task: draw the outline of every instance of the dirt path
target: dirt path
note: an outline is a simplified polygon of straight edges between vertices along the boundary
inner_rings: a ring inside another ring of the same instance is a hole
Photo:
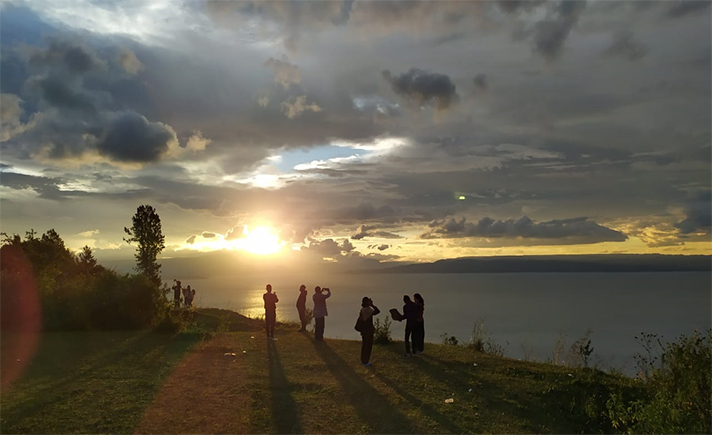
[[[135,432],[152,434],[183,433],[245,433],[249,431],[250,400],[249,395],[245,394],[246,378],[244,363],[242,358],[225,356],[225,352],[235,352],[237,336],[229,334],[222,334],[201,344],[187,355],[168,378],[152,405],[148,407]]]

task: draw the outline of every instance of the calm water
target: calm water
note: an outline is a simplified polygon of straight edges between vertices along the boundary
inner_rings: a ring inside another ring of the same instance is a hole
[[[221,277],[206,279],[184,280],[183,285],[190,284],[197,289],[195,305],[231,309],[250,316],[264,313],[262,299],[265,283],[271,283],[280,299],[277,315],[280,320],[298,320],[295,304],[299,285],[304,282],[310,290],[307,307],[311,306],[311,296],[315,285],[331,287],[332,293],[328,306],[325,336],[335,338],[360,339],[353,327],[362,296],[370,296],[382,311],[381,318],[385,318],[390,307],[402,310],[402,295],[419,292],[425,299],[426,342],[440,342],[443,333],[456,336],[461,342],[469,340],[475,320],[483,319],[489,336],[504,347],[509,356],[543,361],[551,357],[557,339],[564,334],[568,346],[591,327],[595,359],[603,366],[613,366],[629,372],[633,369],[632,355],[642,350],[633,338],[641,332],[661,334],[667,339],[712,327],[712,275],[706,272],[684,272],[680,273],[543,273],[521,274],[378,274],[321,276],[317,279],[295,276],[279,279],[260,276]],[[392,328],[393,336],[402,340],[404,324],[394,322]]]

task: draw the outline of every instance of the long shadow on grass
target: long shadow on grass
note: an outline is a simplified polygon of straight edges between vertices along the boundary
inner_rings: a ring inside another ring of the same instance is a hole
[[[562,425],[558,422],[552,422],[544,403],[537,402],[525,397],[519,397],[515,392],[510,390],[511,400],[506,400],[502,395],[507,389],[507,384],[498,384],[488,381],[479,376],[474,376],[479,385],[474,393],[485,399],[491,408],[500,410],[508,415],[518,415],[527,426],[521,429],[539,433],[544,427],[557,432],[570,433],[579,432],[581,428],[572,427],[566,424]],[[424,354],[416,359],[416,364],[428,371],[432,376],[456,391],[463,388],[463,381],[472,377],[472,372],[465,369],[466,364],[459,362],[455,363],[442,360],[434,356]],[[516,382],[515,379],[508,382]]]
[[[316,341],[310,337],[316,351],[323,360],[334,377],[339,383],[362,422],[368,426],[371,433],[419,433],[418,428],[412,424],[408,418],[396,408],[372,386],[368,383],[357,373],[337,354],[324,342]]]
[[[268,341],[268,348],[269,371],[272,402],[272,410],[273,420],[275,421],[278,433],[285,434],[293,434],[302,432],[302,428],[297,406],[292,396],[294,386],[288,382],[281,361],[280,357],[274,342]]]
[[[447,429],[451,433],[466,433],[467,431],[449,420],[436,410],[402,388],[395,382],[380,373],[376,373],[375,376],[395,391],[402,397],[409,401],[425,415],[435,421],[441,426]]]

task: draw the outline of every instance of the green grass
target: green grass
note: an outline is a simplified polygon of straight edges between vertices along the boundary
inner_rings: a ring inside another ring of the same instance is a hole
[[[374,346],[371,369],[360,365],[360,341],[328,340],[324,343],[314,342],[310,333],[298,333],[289,324],[277,329],[278,342],[267,341],[257,322],[223,310],[201,310],[197,327],[220,330],[193,348],[201,334],[161,335],[149,332],[44,333],[38,354],[21,379],[2,394],[1,433],[127,433],[135,431],[146,414],[155,420],[146,431],[170,433],[220,432],[222,426],[249,433],[583,433],[611,430],[600,426],[597,414],[612,388],[631,388],[632,380],[586,369],[574,369],[491,356],[462,347],[427,344],[425,355],[405,359],[402,342]],[[174,369],[200,352],[200,371],[183,368],[176,392],[167,402],[156,399],[162,387],[178,381],[170,377]],[[169,412],[146,412],[150,407],[172,405],[177,401],[188,401],[186,407],[203,419],[176,418]],[[205,385],[215,397],[182,397],[180,386],[191,385],[192,396]],[[235,407],[226,413],[211,408],[217,402]],[[242,425],[220,425],[214,419],[234,419]]]

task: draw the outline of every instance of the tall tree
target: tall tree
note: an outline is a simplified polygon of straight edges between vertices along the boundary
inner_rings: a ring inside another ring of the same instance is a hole
[[[137,252],[135,256],[137,263],[136,269],[147,276],[155,285],[160,285],[161,280],[160,275],[160,264],[157,263],[157,256],[165,247],[165,238],[162,232],[160,218],[153,207],[149,205],[140,205],[132,219],[133,224],[131,228],[123,228],[130,238],[123,238],[129,244],[136,242],[138,243]]]
[[[97,264],[97,260],[94,258],[92,250],[87,244],[82,249],[82,250],[78,255],[79,264],[85,272],[90,272],[94,270]]]

